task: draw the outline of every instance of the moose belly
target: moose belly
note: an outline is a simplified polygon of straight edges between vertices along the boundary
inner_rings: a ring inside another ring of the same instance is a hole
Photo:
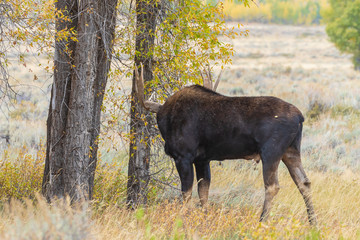
[[[218,142],[206,147],[206,155],[208,159],[213,160],[237,159],[243,159],[250,160],[254,159],[259,162],[260,158],[259,153],[256,142],[250,139],[244,140],[240,139],[236,139],[236,141],[232,140]]]

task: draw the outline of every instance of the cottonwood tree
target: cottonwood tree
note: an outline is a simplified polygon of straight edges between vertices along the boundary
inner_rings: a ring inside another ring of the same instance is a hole
[[[150,145],[148,139],[150,139],[150,133],[146,127],[146,124],[153,122],[150,115],[146,114],[145,110],[139,106],[139,102],[136,96],[135,87],[135,75],[133,75],[130,114],[131,112],[130,127],[130,152],[128,170],[128,174],[127,201],[130,206],[135,206],[139,204],[145,204],[147,200],[147,196],[146,192],[149,181],[150,151]],[[135,60],[134,58],[135,67],[142,64],[144,67],[144,81],[149,83],[153,78],[153,62],[154,60],[152,54],[154,46],[156,23],[160,5],[160,2],[156,0],[136,0],[136,24],[135,53]]]
[[[98,146],[97,139],[100,129],[100,114],[111,61],[116,15],[117,0],[79,0],[73,1],[55,0],[56,26],[55,53],[54,58],[54,81],[52,87],[47,126],[47,146],[43,185],[43,194],[50,200],[54,198],[62,198],[68,194],[73,202],[82,199],[91,199],[93,193],[94,177],[97,160],[97,154]]]

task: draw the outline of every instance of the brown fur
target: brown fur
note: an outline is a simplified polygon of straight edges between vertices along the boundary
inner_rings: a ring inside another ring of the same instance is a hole
[[[281,158],[288,168],[292,177],[304,198],[308,210],[309,220],[314,225],[316,221],[310,195],[310,183],[302,167],[300,155],[300,150],[303,116],[295,106],[275,97],[227,97],[200,86],[194,85],[183,89],[174,94],[158,109],[157,120],[160,131],[165,141],[165,150],[167,154],[174,158],[181,180],[183,196],[186,200],[190,198],[194,175],[193,168],[194,163],[198,182],[198,191],[202,205],[207,203],[209,188],[211,179],[209,161],[213,160],[236,159],[253,159],[262,161],[265,190],[265,198],[263,211],[259,220],[263,220],[268,216],[272,200],[279,190],[277,171]]]

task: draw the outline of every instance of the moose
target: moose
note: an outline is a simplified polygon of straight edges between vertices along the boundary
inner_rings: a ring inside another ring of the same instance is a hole
[[[305,202],[309,221],[311,225],[316,225],[316,218],[311,197],[310,182],[304,171],[301,160],[300,149],[304,118],[301,112],[293,105],[278,98],[269,96],[251,97],[228,97],[215,92],[216,88],[210,89],[199,85],[194,85],[183,88],[171,96],[162,104],[144,99],[144,93],[143,70],[141,65],[140,77],[137,68],[135,70],[136,92],[141,105],[146,109],[157,114],[157,123],[161,134],[165,142],[165,153],[173,158],[181,181],[181,190],[184,201],[188,201],[191,196],[194,177],[194,164],[198,183],[198,193],[202,207],[207,204],[211,178],[209,162],[213,160],[221,161],[227,159],[241,159],[261,161],[265,191],[265,198],[262,212],[259,221],[263,221],[268,217],[273,198],[279,192],[278,167],[282,159]],[[215,84],[217,87],[220,75]],[[208,82],[212,83],[211,77]],[[210,88],[212,84],[207,84]]]

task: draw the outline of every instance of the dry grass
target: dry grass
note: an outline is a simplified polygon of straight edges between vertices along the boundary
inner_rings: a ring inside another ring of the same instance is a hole
[[[18,240],[27,239],[62,239],[66,240],[87,239],[92,239],[91,228],[91,223],[89,219],[90,214],[88,214],[86,206],[78,209],[69,206],[69,201],[54,203],[51,207],[43,198],[39,197],[35,201],[31,200],[20,201],[18,200],[13,200],[9,203],[4,205],[0,214],[1,221],[0,224],[0,239],[20,239]]]
[[[282,162],[279,168],[279,179],[281,190],[274,200],[274,205],[268,221],[264,223],[258,223],[264,197],[264,190],[262,181],[261,164],[254,165],[251,161],[228,161],[219,165],[216,161],[211,164],[213,178],[210,194],[210,205],[206,208],[200,208],[195,186],[193,193],[193,199],[185,206],[166,191],[157,190],[158,195],[150,194],[149,206],[132,211],[127,209],[124,203],[126,191],[126,176],[124,162],[100,163],[97,172],[94,201],[72,209],[67,201],[48,205],[39,194],[44,156],[43,147],[36,156],[26,153],[26,148],[19,150],[15,159],[3,158],[0,168],[0,192],[2,199],[0,206],[0,239],[320,239],[358,239],[360,235],[358,227],[360,223],[360,211],[358,207],[360,200],[360,178],[358,173],[349,170],[320,172],[316,170],[306,170],[312,182],[313,199],[318,219],[318,229],[314,229],[309,226],[303,200]],[[12,196],[12,200],[7,201],[5,196]],[[304,159],[305,164],[309,160]]]
[[[35,201],[26,200],[21,202],[17,200],[3,205],[0,215],[0,239],[7,239],[320,239],[359,239],[360,211],[358,207],[360,200],[360,176],[349,171],[340,175],[332,173],[308,172],[313,184],[313,198],[318,219],[318,229],[312,229],[307,222],[305,205],[299,193],[284,167],[280,168],[280,178],[281,190],[274,200],[274,205],[268,221],[264,223],[258,223],[263,196],[262,178],[258,168],[254,170],[248,163],[244,168],[239,161],[225,165],[212,167],[215,176],[210,195],[210,205],[205,209],[201,208],[196,193],[190,203],[183,205],[177,201],[164,199],[147,207],[131,211],[120,205],[112,205],[99,211],[94,206],[71,209],[67,203],[57,203],[50,206],[39,196]]]

